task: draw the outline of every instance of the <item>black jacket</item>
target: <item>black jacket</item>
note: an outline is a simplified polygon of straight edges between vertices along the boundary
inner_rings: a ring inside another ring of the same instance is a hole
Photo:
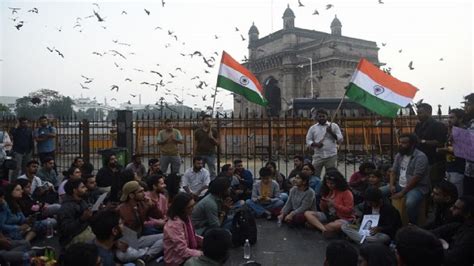
[[[381,232],[388,235],[393,239],[397,231],[402,225],[401,218],[399,212],[393,206],[389,204],[383,203],[381,207],[379,212],[380,216],[378,226],[382,228]],[[368,215],[372,214],[372,208],[365,204],[364,205],[363,215]]]
[[[474,222],[470,221],[471,222],[457,223],[451,223],[440,227],[432,231],[437,237],[446,240],[449,244],[449,248],[445,250],[444,259],[444,266],[472,266],[474,263]]]
[[[69,195],[65,195],[64,199],[58,214],[58,223],[59,241],[62,246],[66,245],[76,236],[85,230],[89,226],[89,222],[80,220],[80,218],[85,210],[88,208],[88,204],[83,200],[78,201],[74,199]]]

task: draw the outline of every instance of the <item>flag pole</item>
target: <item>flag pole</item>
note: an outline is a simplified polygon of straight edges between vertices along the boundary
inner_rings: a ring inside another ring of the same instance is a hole
[[[213,103],[212,107],[211,116],[212,117],[214,113],[215,103],[216,103],[217,91],[217,84],[216,86],[213,98]]]
[[[336,109],[334,113],[331,118],[330,122],[331,124],[334,120],[337,114],[337,113],[340,109],[344,100],[347,90],[345,90],[345,92],[340,101],[337,108]]]

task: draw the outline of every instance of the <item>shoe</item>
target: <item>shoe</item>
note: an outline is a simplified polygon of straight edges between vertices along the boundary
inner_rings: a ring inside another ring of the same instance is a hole
[[[137,259],[135,262],[135,266],[146,266],[146,263],[141,259]]]

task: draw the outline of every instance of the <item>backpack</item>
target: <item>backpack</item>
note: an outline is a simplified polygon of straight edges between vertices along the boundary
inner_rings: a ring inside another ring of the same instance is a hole
[[[252,213],[246,205],[237,210],[233,218],[231,228],[233,246],[243,246],[247,238],[252,245],[256,243],[257,239],[257,228],[255,219]]]

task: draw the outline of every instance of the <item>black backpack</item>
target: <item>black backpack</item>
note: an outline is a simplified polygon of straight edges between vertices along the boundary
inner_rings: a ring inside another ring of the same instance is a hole
[[[237,210],[233,218],[232,223],[231,231],[232,235],[232,242],[235,247],[244,245],[246,238],[252,245],[256,243],[257,239],[257,228],[255,219],[252,212],[248,208],[246,205]]]

